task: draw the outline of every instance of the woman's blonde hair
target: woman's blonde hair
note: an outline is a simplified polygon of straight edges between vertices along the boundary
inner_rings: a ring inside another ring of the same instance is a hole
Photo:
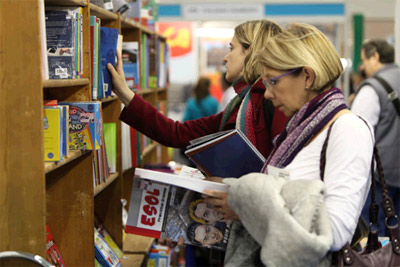
[[[275,35],[281,32],[282,28],[276,23],[270,20],[263,19],[265,20],[258,20],[248,21],[243,23],[239,25],[235,28],[234,35],[238,41],[242,45],[243,52],[248,49],[251,49],[249,54],[246,57],[244,62],[243,77],[245,82],[251,84],[255,82],[258,78],[259,74],[256,69],[254,63],[255,53],[260,49],[264,47],[265,43],[270,37]]]
[[[332,86],[342,73],[343,69],[339,56],[335,48],[326,36],[314,26],[304,23],[293,23],[286,27],[286,29],[281,33],[268,40],[266,46],[261,50],[257,52],[255,62],[259,73],[262,73],[264,66],[278,70],[289,70],[304,67],[309,67],[315,72],[315,79],[309,90],[322,91],[328,86]]]

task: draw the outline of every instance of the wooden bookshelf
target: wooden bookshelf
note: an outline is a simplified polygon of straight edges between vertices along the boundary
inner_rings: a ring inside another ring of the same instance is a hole
[[[0,100],[0,196],[6,196],[0,198],[0,252],[9,250],[27,252],[45,257],[46,247],[46,223],[50,227],[55,241],[67,266],[94,266],[94,221],[95,215],[105,227],[120,249],[134,247],[140,254],[127,252],[123,260],[124,266],[141,266],[153,241],[130,235],[124,240],[123,235],[121,199],[130,194],[133,169],[122,172],[121,125],[119,118],[121,110],[121,103],[115,95],[101,100],[103,123],[115,123],[117,127],[117,171],[108,177],[107,182],[96,187],[93,184],[93,151],[71,151],[60,163],[44,162],[43,127],[43,100],[54,99],[61,101],[92,101],[91,87],[90,44],[90,15],[95,15],[101,18],[101,26],[119,29],[124,36],[125,41],[140,41],[140,35],[144,33],[162,38],[159,34],[130,19],[122,17],[117,13],[113,13],[91,4],[89,0],[44,0],[45,6],[60,6],[83,7],[83,74],[81,79],[57,80],[43,80],[41,71],[40,0],[23,0],[24,4],[14,0],[0,0],[0,92],[2,96]],[[155,105],[160,101],[167,101],[167,88],[157,89],[144,89],[138,93]],[[163,160],[158,155],[158,144],[154,143],[144,149],[142,154],[143,162],[159,163]],[[128,173],[130,179],[124,180]]]

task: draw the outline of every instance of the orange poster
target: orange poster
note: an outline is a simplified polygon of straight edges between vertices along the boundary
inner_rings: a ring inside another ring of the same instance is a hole
[[[161,34],[167,38],[167,43],[169,44],[172,58],[181,56],[186,55],[192,52],[193,47],[192,34],[192,22],[158,22],[158,30]]]

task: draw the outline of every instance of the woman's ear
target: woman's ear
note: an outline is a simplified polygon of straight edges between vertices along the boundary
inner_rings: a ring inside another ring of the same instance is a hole
[[[312,88],[313,85],[315,80],[315,72],[309,67],[303,67],[303,70],[305,82],[305,87],[308,88]]]

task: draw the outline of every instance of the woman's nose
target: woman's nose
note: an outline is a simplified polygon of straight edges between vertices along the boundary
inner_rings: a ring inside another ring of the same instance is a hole
[[[264,98],[268,99],[272,99],[274,96],[274,94],[273,94],[271,89],[265,88],[264,97]]]

